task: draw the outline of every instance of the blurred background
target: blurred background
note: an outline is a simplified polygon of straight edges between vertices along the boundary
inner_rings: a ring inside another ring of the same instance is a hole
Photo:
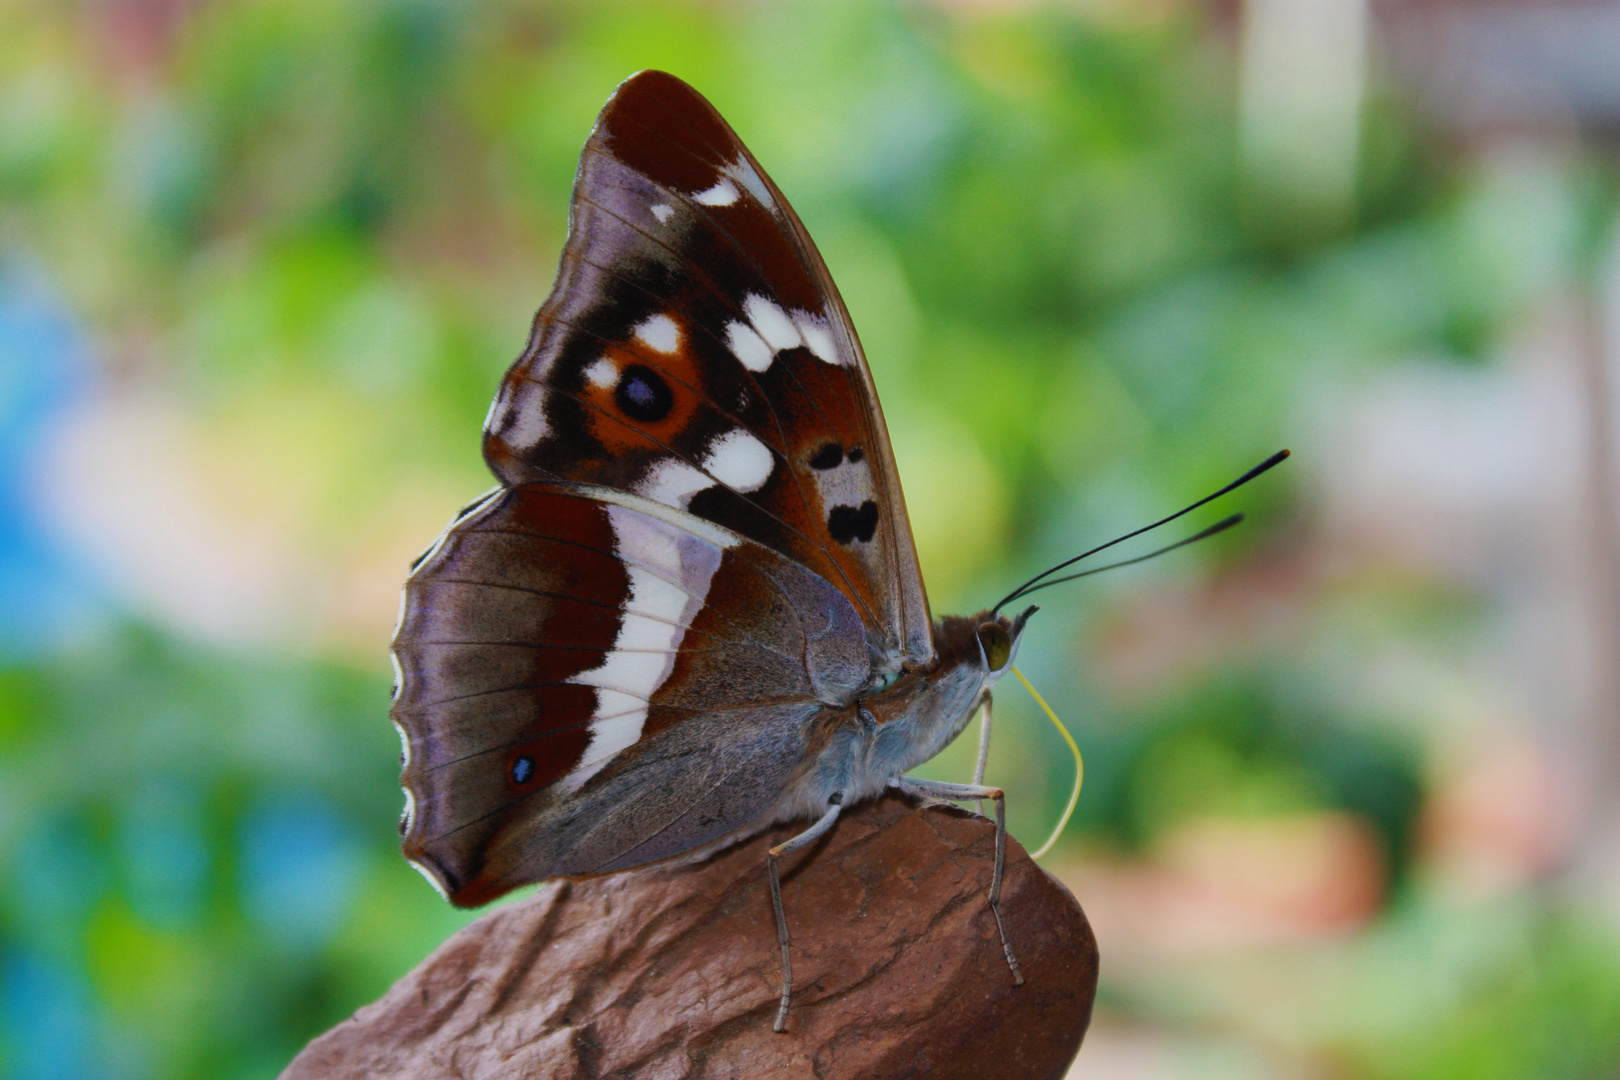
[[[450,910],[396,854],[397,741],[388,721],[388,640],[407,563],[489,479],[479,457],[480,420],[552,282],[578,149],[613,85],[642,66],[671,69],[712,97],[795,204],[823,250],[864,339],[887,411],[935,613],[982,608],[1031,571],[1183,505],[1285,445],[1295,459],[1193,523],[1247,509],[1245,527],[1167,558],[1045,593],[1020,664],[1074,728],[1088,763],[1078,818],[1048,862],[1091,913],[1105,959],[1096,1020],[1072,1076],[1103,1078],[1591,1078],[1620,1076],[1620,250],[1614,153],[1620,129],[1620,3],[1427,0],[1160,0],[608,3],[501,0],[15,0],[0,6],[0,1075],[19,1078],[271,1077],[310,1038],[374,998],[470,916]],[[1001,690],[989,779],[1008,787],[1012,831],[1036,845],[1060,812],[1073,773],[1057,736],[1011,682]],[[972,747],[957,745],[928,774],[965,780]]]

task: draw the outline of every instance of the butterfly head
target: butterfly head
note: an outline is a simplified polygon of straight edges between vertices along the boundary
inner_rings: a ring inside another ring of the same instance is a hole
[[[980,660],[984,666],[987,679],[993,681],[1008,671],[1013,663],[1025,624],[1039,608],[1033,605],[1014,618],[991,612],[984,612],[978,617],[974,635],[978,646]]]

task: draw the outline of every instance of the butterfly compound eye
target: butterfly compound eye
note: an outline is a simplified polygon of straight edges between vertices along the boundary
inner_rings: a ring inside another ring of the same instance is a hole
[[[984,656],[991,671],[998,671],[1005,667],[1011,658],[1012,642],[1007,630],[998,623],[987,621],[979,625],[976,632]]]

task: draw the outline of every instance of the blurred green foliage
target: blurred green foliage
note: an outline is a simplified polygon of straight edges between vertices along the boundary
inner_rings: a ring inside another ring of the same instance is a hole
[[[405,499],[441,519],[486,485],[477,434],[499,374],[521,346],[562,242],[571,173],[594,114],[618,80],[642,66],[671,69],[712,97],[794,201],[841,283],[885,400],[936,612],[982,607],[1023,574],[1212,489],[1310,428],[1300,409],[1315,387],[1418,355],[1474,364],[1539,301],[1580,276],[1613,191],[1595,172],[1493,173],[1445,150],[1396,96],[1380,92],[1367,104],[1356,217],[1338,224],[1254,201],[1239,172],[1233,40],[1200,5],[1076,6],[969,13],[923,4],[244,2],[9,5],[0,11],[0,235],[7,262],[41,274],[94,352],[96,393],[143,386],[198,424],[201,466],[230,497],[285,518],[284,542],[310,554],[341,550]],[[101,596],[101,617],[14,651],[0,684],[0,1072],[20,1077],[272,1076],[304,1041],[370,1000],[462,922],[394,853],[396,744],[387,722],[386,626],[360,641],[316,627],[250,646],[201,641],[87,566],[73,588]],[[1300,542],[1311,464],[1283,470],[1243,494],[1254,524],[1159,565],[1048,596],[1021,660],[1079,732],[1090,766],[1078,837],[1129,856],[1189,819],[1339,809],[1371,824],[1392,863],[1395,909],[1380,933],[1432,944],[1422,899],[1406,893],[1424,784],[1422,718],[1369,716],[1338,689],[1377,641],[1470,632],[1469,600],[1402,581],[1359,582],[1314,603],[1292,640],[1181,668],[1149,693],[1114,692],[1092,648],[1133,591],[1256,565]],[[1620,984],[1613,940],[1537,900],[1519,951],[1397,1023],[1342,1026],[1311,1050],[1344,1077],[1599,1077],[1620,1062]],[[1013,831],[1037,840],[1067,796],[1062,745],[1009,691],[991,771],[1013,790]],[[1104,989],[1123,1012],[1175,1025],[1177,1010]],[[22,553],[32,510],[8,502],[1,542]],[[1412,978],[1413,965],[1368,963],[1365,993]],[[964,776],[972,748],[956,745],[931,766],[934,776]],[[7,372],[63,362],[60,354],[13,352]],[[42,617],[4,592],[5,618]]]

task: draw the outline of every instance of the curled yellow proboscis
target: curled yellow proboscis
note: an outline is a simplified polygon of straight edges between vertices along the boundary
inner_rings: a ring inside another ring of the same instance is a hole
[[[1069,820],[1077,804],[1084,776],[1084,767],[1081,753],[1075,741],[1051,708],[1020,671],[1014,665],[1011,670],[1049,718],[1062,736],[1073,754],[1076,764],[1076,778],[1068,803],[1054,830],[1038,850],[1031,853],[1031,857],[1037,859],[1045,855],[1053,846]]]

